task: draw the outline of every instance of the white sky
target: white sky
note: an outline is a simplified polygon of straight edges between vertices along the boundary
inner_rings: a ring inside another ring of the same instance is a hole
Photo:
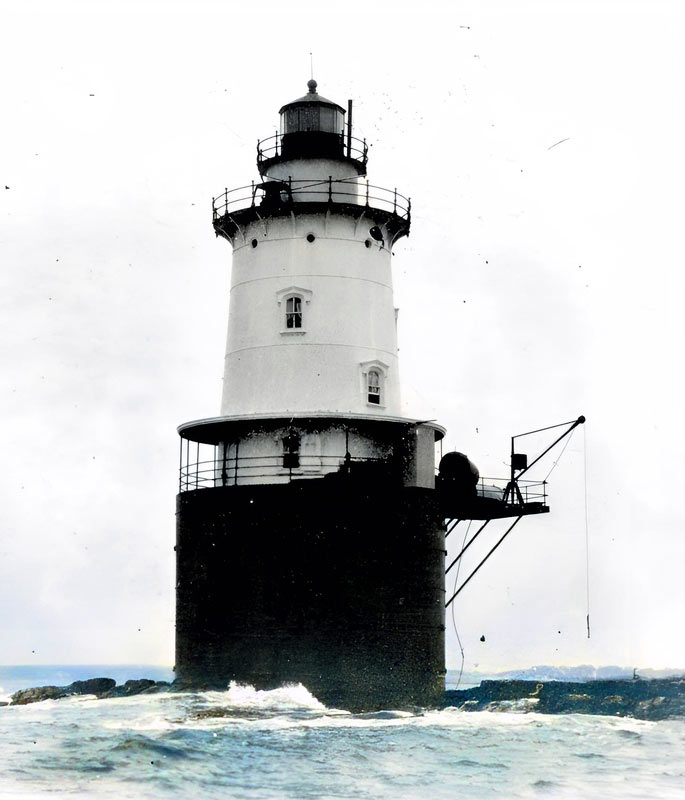
[[[468,668],[499,669],[542,663],[685,666],[683,565],[685,552],[680,465],[684,436],[682,223],[683,207],[682,5],[676,2],[426,2],[420,3],[0,2],[3,35],[0,53],[0,299],[4,321],[2,536],[0,543],[0,663],[172,663],[177,424],[218,413],[228,299],[230,248],[211,231],[211,196],[253,180],[256,140],[273,134],[280,106],[305,92],[311,50],[320,93],[342,104],[354,97],[355,134],[371,142],[370,181],[413,197],[412,236],[396,245],[395,272],[403,388],[408,414],[437,419],[448,428],[447,447],[467,452],[485,475],[505,475],[510,435],[586,414],[592,639],[585,636],[584,430],[578,431],[550,480],[552,514],[523,521],[460,597],[455,611]],[[454,635],[448,628],[448,667],[460,665]],[[475,565],[496,538],[500,524],[468,563]],[[525,447],[532,456],[546,441],[532,437]]]

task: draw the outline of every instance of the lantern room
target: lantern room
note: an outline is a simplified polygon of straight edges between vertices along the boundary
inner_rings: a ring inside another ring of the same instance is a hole
[[[263,177],[272,177],[269,172],[270,168],[285,161],[304,159],[311,163],[312,159],[322,159],[347,162],[352,168],[352,175],[362,175],[366,174],[367,149],[366,142],[352,138],[352,101],[348,101],[347,120],[345,109],[317,93],[317,82],[313,79],[308,82],[308,94],[280,107],[280,133],[258,142],[258,166]]]
[[[308,93],[302,97],[283,106],[280,110],[280,128],[281,134],[289,134],[303,132],[320,132],[340,135],[344,133],[345,111],[337,104],[321,96],[316,92],[317,82],[313,79],[308,82]]]

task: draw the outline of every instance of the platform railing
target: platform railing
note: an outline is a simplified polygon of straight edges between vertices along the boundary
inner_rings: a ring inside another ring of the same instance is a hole
[[[359,178],[334,179],[330,177],[326,179],[302,179],[283,181],[272,181],[268,195],[264,184],[252,184],[225,191],[213,199],[212,204],[214,221],[250,207],[259,209],[261,206],[267,214],[274,201],[283,205],[301,202],[340,203],[376,208],[396,215],[408,222],[411,212],[411,200],[394,190],[370,184],[367,180]]]
[[[280,158],[283,154],[283,138],[289,134],[276,133],[272,136],[257,141],[257,160],[258,164],[268,161],[275,158]],[[368,160],[368,146],[365,139],[362,140],[356,137],[350,137],[340,132],[340,148],[345,157],[353,159],[366,165]]]
[[[200,489],[239,485],[243,483],[276,482],[286,482],[320,477],[325,474],[338,471],[347,464],[374,463],[382,463],[386,459],[366,457],[348,457],[344,455],[334,455],[286,454],[259,456],[253,455],[243,456],[227,455],[224,459],[222,448],[217,448],[214,459],[181,464],[179,471],[179,493]]]
[[[517,484],[524,503],[541,503],[546,504],[547,499],[546,490],[547,484],[545,481],[519,480]],[[476,489],[478,496],[487,498],[503,500],[509,480],[505,479],[481,477],[478,482]]]

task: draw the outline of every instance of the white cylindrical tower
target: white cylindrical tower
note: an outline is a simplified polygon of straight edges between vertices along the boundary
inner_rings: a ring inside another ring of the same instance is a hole
[[[343,108],[319,95],[312,79],[307,95],[282,107],[280,134],[258,143],[259,182],[226,192],[212,202],[215,233],[231,242],[233,254],[221,416],[182,424],[177,549],[177,671],[181,682],[219,686],[232,679],[268,686],[300,680],[322,699],[352,708],[427,702],[441,694],[444,669],[444,532],[435,495],[435,443],[445,432],[435,423],[402,418],[391,266],[393,245],[410,231],[410,201],[395,190],[376,187],[366,180],[367,144],[355,139]]]
[[[233,245],[233,265],[221,414],[226,415],[325,412],[400,416],[400,399],[395,310],[393,302],[391,263],[393,242],[409,230],[409,202],[391,192],[370,187],[361,179],[366,167],[366,145],[352,149],[351,140],[344,141],[344,110],[316,93],[316,81],[310,81],[308,94],[281,109],[281,134],[271,148],[259,147],[259,166],[263,181],[254,188],[250,208],[233,209],[230,192],[215,205],[215,229]]]
[[[222,415],[266,413],[317,412],[400,415],[400,393],[390,251],[386,245],[371,238],[369,231],[375,222],[333,209],[246,222],[233,240],[233,260],[222,408]]]

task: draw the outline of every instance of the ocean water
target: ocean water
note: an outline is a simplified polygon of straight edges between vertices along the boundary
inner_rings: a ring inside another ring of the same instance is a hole
[[[454,708],[411,713],[392,710],[356,715],[323,706],[302,685],[261,692],[248,686],[232,685],[225,691],[150,695],[104,700],[86,696],[0,708],[0,798],[156,798],[236,800],[309,799],[430,800],[474,798],[566,798],[615,800],[685,798],[685,720],[646,722],[626,718],[584,715],[543,715],[515,709],[496,712],[467,712]],[[85,677],[71,668],[62,668],[67,678]],[[4,690],[19,688],[7,685],[9,676],[0,674]],[[22,687],[37,683],[24,679]],[[89,666],[87,678],[96,674]]]

